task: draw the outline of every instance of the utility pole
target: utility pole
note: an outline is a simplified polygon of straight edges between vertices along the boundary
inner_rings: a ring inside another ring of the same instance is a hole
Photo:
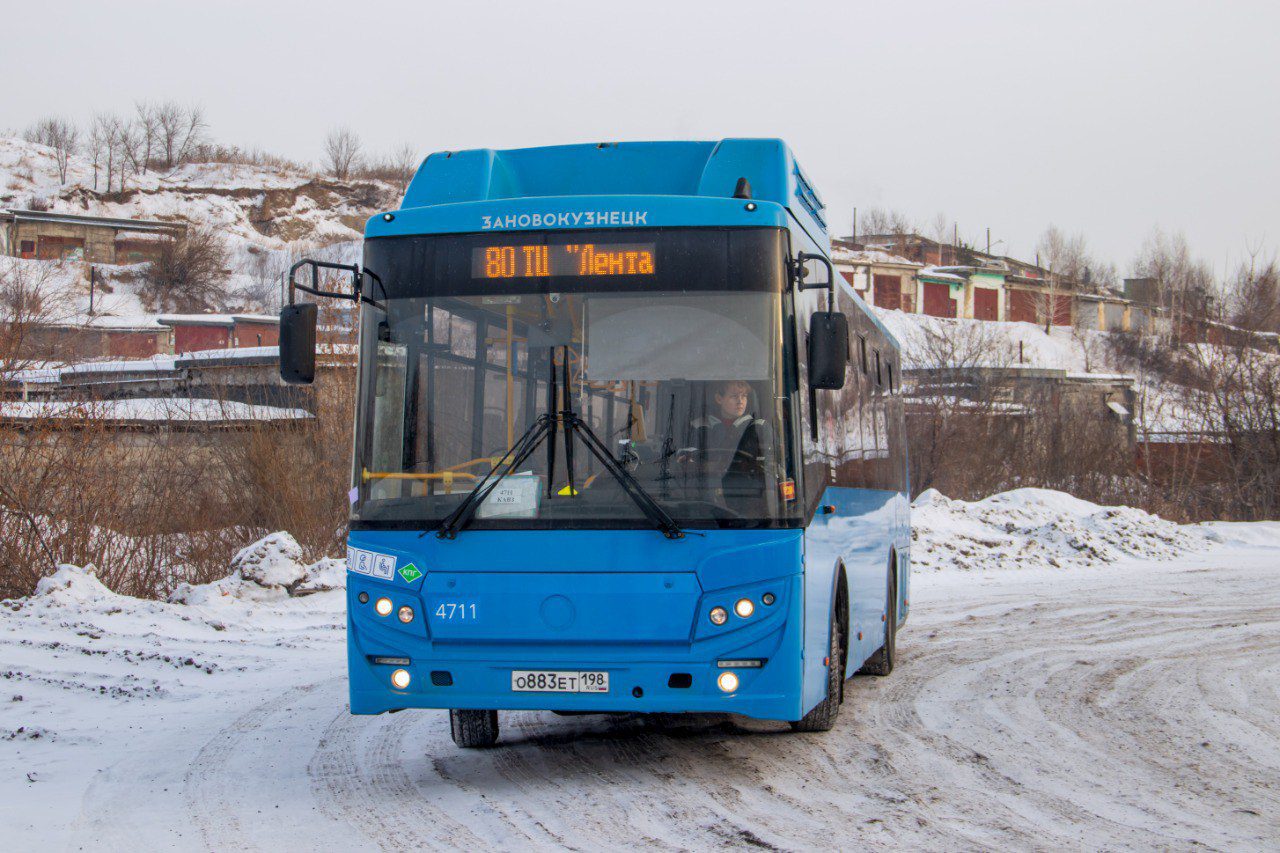
[[[986,254],[990,256],[991,244],[991,240],[990,229],[988,226],[986,229]]]
[[[91,317],[94,313],[95,290],[96,278],[96,267],[92,264],[89,265],[90,279],[89,306],[88,313]]]
[[[856,205],[853,209],[852,231],[851,242],[856,244],[858,237],[857,210]]]

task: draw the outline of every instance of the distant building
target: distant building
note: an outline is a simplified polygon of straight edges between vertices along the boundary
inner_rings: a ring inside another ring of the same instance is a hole
[[[21,258],[48,260],[70,259],[103,264],[129,264],[155,260],[164,241],[181,236],[187,228],[183,223],[101,217],[27,210],[0,210],[0,253]]]
[[[279,340],[279,321],[277,317],[263,315],[176,314],[158,316],[157,321],[173,331],[173,352],[178,354],[197,351],[242,347],[275,346]]]
[[[151,318],[142,317],[123,319],[97,316],[78,323],[57,323],[36,325],[25,330],[21,351],[23,356],[41,361],[73,361],[106,357],[127,358],[139,358],[172,351],[172,331]]]
[[[917,286],[916,277],[922,265],[901,257],[879,251],[853,248],[833,243],[832,258],[835,268],[864,300],[881,308],[901,310],[910,313],[915,311]]]

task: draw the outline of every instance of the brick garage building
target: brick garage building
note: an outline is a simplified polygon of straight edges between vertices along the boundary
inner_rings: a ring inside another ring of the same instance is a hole
[[[25,331],[22,349],[24,357],[50,362],[109,357],[116,358],[141,358],[172,351],[172,333],[170,329],[148,318],[123,319],[111,318],[95,318],[83,323],[50,324],[35,326]]]
[[[162,315],[157,318],[159,323],[171,329],[173,333],[173,352],[180,353],[241,347],[276,346],[279,339],[279,318],[262,315],[197,314]]]
[[[11,256],[31,259],[52,260],[72,259],[105,264],[130,264],[154,260],[165,240],[176,238],[185,232],[186,226],[181,223],[126,219],[13,209],[0,211],[0,252]]]

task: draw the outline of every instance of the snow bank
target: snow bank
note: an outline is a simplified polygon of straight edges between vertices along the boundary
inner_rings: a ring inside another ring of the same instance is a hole
[[[201,606],[220,603],[228,599],[258,602],[271,602],[312,593],[345,588],[345,561],[327,558],[310,564],[303,563],[301,547],[289,533],[281,531],[270,534],[242,550],[232,559],[230,575],[211,583],[198,585],[182,584],[169,596],[169,603]]]
[[[1069,568],[1105,565],[1127,558],[1168,559],[1205,549],[1224,540],[1222,535],[1202,525],[1182,526],[1135,508],[1100,506],[1054,490],[1027,488],[1002,493],[974,502],[949,499],[933,489],[922,493],[913,504],[912,566],[926,570],[955,569],[982,570],[1013,568]]]

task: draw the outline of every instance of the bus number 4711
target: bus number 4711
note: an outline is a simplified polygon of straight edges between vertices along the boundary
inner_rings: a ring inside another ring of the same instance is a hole
[[[476,620],[476,605],[472,603],[452,602],[441,602],[434,612],[434,616],[442,620]]]

